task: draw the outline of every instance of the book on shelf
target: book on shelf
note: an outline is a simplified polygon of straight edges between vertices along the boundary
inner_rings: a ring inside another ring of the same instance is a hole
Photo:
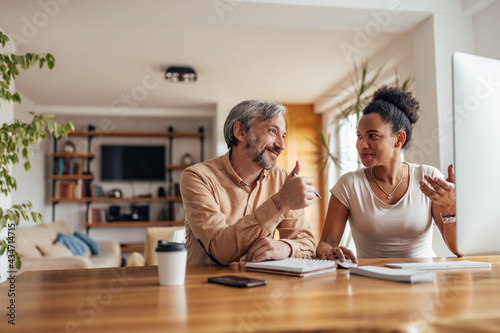
[[[93,208],[88,210],[88,215],[87,220],[89,224],[94,223],[105,223],[106,221],[106,209],[104,208]]]
[[[100,198],[105,196],[101,185],[93,184],[91,180],[76,179],[78,180],[56,180],[54,188],[54,198],[61,199],[70,199],[93,198]]]
[[[245,266],[247,271],[251,271],[284,275],[299,277],[304,277],[336,271],[337,265],[335,261],[313,259],[291,258],[281,260],[272,260],[260,262],[246,262]]]
[[[90,187],[90,196],[93,197],[104,197],[104,193],[102,187],[102,186],[95,184],[91,184]]]
[[[411,283],[430,282],[434,281],[434,274],[432,271],[420,270],[409,270],[396,269],[387,267],[371,266],[360,266],[358,267],[350,267],[349,270],[351,274],[359,275],[369,277],[393,281]]]
[[[83,160],[79,159],[65,158],[56,158],[53,164],[53,175],[83,175]]]
[[[54,187],[54,198],[63,199],[61,198],[68,199],[80,199],[85,196],[83,187],[84,185],[83,180],[80,179],[75,181],[63,180],[56,180]]]

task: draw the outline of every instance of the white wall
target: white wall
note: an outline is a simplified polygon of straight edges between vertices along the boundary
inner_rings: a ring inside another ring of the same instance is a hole
[[[33,154],[28,157],[32,166],[30,171],[25,171],[23,165],[24,159],[18,165],[13,166],[12,173],[18,184],[18,188],[12,195],[12,203],[22,203],[29,200],[33,205],[33,211],[41,213],[45,217],[49,216],[50,210],[46,203],[46,194],[48,182],[39,180],[45,179],[46,162],[46,156],[45,152],[50,143],[50,140],[46,140],[33,145]],[[15,104],[14,109],[15,118],[20,121],[30,123],[33,117],[28,113],[36,111],[36,104],[26,95],[20,93],[22,102],[21,104]],[[33,225],[34,223],[30,221],[21,220],[20,227]]]
[[[453,126],[451,114],[452,110],[452,84],[451,61],[453,52],[458,51],[471,53],[473,49],[473,37],[472,18],[461,15],[447,15],[435,14],[417,27],[414,32],[414,38],[416,85],[416,90],[420,102],[421,112],[420,118],[415,128],[415,134],[412,149],[407,153],[409,160],[434,166],[440,169],[442,173],[446,175],[448,165],[453,163]],[[433,241],[433,248],[438,256],[449,256],[453,255],[447,248],[437,228],[434,226]]]
[[[435,166],[445,174],[448,165],[453,163],[453,143],[452,134],[453,126],[451,114],[452,110],[452,84],[451,59],[453,52],[460,51],[469,53],[473,52],[473,31],[471,18],[463,15],[447,15],[435,14],[417,27],[414,32],[414,55],[416,82],[416,91],[419,98],[421,109],[421,115],[415,129],[415,142],[408,156],[410,160]]]
[[[475,16],[473,18],[474,53],[481,56],[500,59],[500,44],[497,36],[500,29],[500,1],[498,1]]]
[[[218,101],[216,108],[216,114],[213,121],[214,123],[214,128],[218,129],[214,134],[215,140],[213,145],[216,152],[216,156],[220,156],[224,154],[228,151],[227,145],[225,141],[224,136],[223,130],[225,121],[230,112],[232,108],[243,100],[227,100],[225,101]]]

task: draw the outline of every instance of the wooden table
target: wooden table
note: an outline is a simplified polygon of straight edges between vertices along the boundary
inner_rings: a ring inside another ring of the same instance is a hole
[[[0,284],[1,304],[1,332],[182,332],[280,332],[383,331],[400,332],[483,331],[500,332],[500,256],[463,258],[469,260],[489,261],[493,264],[491,270],[437,271],[436,281],[431,283],[409,284],[375,279],[352,275],[346,270],[304,278],[247,272],[238,263],[228,267],[204,266],[188,266],[185,286],[158,286],[157,267],[144,267],[26,272],[16,276],[16,326],[8,325],[6,318],[9,282]],[[207,277],[230,274],[266,279],[268,286],[240,289],[206,283]],[[360,265],[382,265],[389,262],[418,261],[423,259],[360,259]]]

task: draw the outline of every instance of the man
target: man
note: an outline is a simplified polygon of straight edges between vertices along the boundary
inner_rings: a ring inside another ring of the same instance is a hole
[[[285,148],[284,139],[286,132],[284,116],[286,108],[275,103],[256,100],[247,100],[233,107],[225,122],[224,137],[230,151],[224,155],[190,167],[183,172],[180,183],[186,219],[186,232],[188,251],[188,264],[198,264],[215,263],[226,265],[245,256],[247,261],[259,261],[292,257],[311,258],[315,256],[315,244],[311,229],[305,220],[303,208],[312,204],[315,194],[311,179],[296,176],[300,173],[300,165],[298,161],[290,174],[276,166],[276,159]],[[274,240],[275,229],[279,230],[280,240]]]

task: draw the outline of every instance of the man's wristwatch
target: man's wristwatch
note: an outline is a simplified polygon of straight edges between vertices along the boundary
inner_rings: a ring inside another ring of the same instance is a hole
[[[448,224],[452,224],[456,223],[456,217],[454,216],[441,216],[443,223]]]

